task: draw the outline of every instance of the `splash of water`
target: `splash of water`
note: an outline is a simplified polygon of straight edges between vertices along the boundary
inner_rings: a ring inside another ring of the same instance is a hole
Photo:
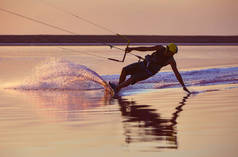
[[[98,89],[104,87],[106,91],[110,91],[110,89],[107,84],[105,80],[98,74],[94,71],[90,69],[83,65],[75,64],[69,61],[61,59],[51,59],[46,61],[38,66],[33,70],[33,75],[25,80],[23,83],[12,88],[16,89],[27,90],[81,90]]]

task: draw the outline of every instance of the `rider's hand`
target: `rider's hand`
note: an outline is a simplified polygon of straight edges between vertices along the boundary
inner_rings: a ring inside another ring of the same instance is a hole
[[[131,52],[132,50],[132,48],[127,47],[125,51],[127,53]]]

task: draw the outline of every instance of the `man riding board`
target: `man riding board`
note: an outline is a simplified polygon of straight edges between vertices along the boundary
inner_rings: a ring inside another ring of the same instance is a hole
[[[110,86],[113,88],[116,93],[120,91],[121,89],[130,85],[131,84],[132,85],[139,81],[141,81],[149,78],[156,74],[161,68],[165,66],[170,65],[177,79],[180,83],[182,86],[184,91],[190,93],[190,92],[186,87],[180,74],[177,68],[175,59],[174,59],[173,55],[177,53],[178,49],[176,45],[172,43],[165,47],[161,45],[158,45],[150,47],[128,47],[126,50],[127,54],[128,53],[132,51],[155,51],[150,55],[146,55],[144,61],[133,63],[123,68],[120,77],[118,86],[109,82]],[[126,80],[126,75],[131,75],[131,77],[130,78]]]

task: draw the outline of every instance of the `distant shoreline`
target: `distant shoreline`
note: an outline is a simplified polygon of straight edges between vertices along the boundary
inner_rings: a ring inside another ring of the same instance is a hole
[[[94,43],[0,43],[0,46],[108,46],[104,44]],[[238,43],[176,43],[177,45],[182,46],[238,46]],[[132,43],[131,46],[138,46],[155,45],[165,45],[169,43]],[[126,45],[126,43],[107,43],[117,46],[122,46]]]
[[[128,42],[125,38],[114,35],[0,35],[0,46],[104,46],[107,44],[120,45],[124,45],[128,43]],[[130,40],[130,45],[151,45],[171,43],[176,43],[179,45],[186,45],[190,46],[194,45],[198,46],[221,45],[227,46],[226,45],[232,46],[238,45],[238,36],[210,36],[206,35],[202,36],[164,36],[142,35],[126,35],[124,36]]]

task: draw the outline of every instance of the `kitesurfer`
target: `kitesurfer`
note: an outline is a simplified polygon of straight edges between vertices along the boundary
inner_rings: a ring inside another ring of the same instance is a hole
[[[147,79],[151,77],[160,71],[161,68],[165,66],[170,65],[177,79],[183,88],[183,90],[189,93],[191,93],[190,92],[185,85],[176,65],[176,62],[173,56],[178,52],[178,46],[173,43],[171,43],[166,46],[158,45],[150,47],[127,47],[125,52],[129,53],[132,51],[155,51],[150,55],[146,55],[144,60],[139,62],[133,63],[124,67],[121,72],[121,73],[118,85],[116,85],[110,82],[109,83],[116,93],[120,91],[121,89],[130,85],[132,85],[140,81]],[[126,75],[130,75],[130,79],[129,77],[126,81]]]

